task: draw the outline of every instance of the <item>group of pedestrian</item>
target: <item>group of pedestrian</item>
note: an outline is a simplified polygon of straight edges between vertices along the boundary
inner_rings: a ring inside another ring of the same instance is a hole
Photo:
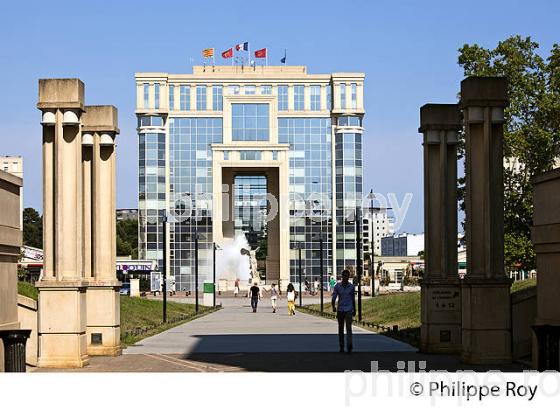
[[[352,324],[353,318],[356,314],[355,295],[355,287],[350,281],[350,272],[347,270],[343,270],[341,275],[342,281],[337,283],[332,276],[329,285],[332,290],[332,296],[331,301],[333,312],[335,312],[338,324],[339,352],[345,352],[344,333],[346,328],[346,352],[351,353],[353,349],[353,345]],[[287,292],[288,312],[290,316],[295,315],[295,304],[297,293],[292,283],[287,285]],[[261,298],[261,290],[255,281],[249,291],[249,295],[251,299],[251,306],[253,313],[257,312],[258,303]],[[265,288],[264,291],[270,294],[272,312],[276,313],[277,307],[277,303],[280,293],[274,282],[268,292]],[[234,294],[236,297],[239,292],[239,284],[237,279],[236,281]]]
[[[251,299],[251,306],[253,313],[257,312],[258,303],[262,296],[261,294],[261,290],[255,281],[249,291],[249,296]],[[290,283],[287,288],[287,293],[288,309],[289,315],[295,315],[295,306],[296,292],[294,286]],[[271,305],[272,309],[272,313],[276,313],[277,307],[277,302],[280,296],[279,290],[274,282],[271,286],[270,291],[263,288],[266,293],[270,294]],[[235,290],[234,293],[235,296]]]

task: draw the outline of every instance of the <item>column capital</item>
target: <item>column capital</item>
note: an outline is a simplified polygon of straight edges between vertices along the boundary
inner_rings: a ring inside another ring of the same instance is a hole
[[[43,111],[47,111],[55,109],[62,109],[75,110],[81,112],[84,108],[84,95],[85,89],[84,84],[79,78],[69,78],[67,79],[39,79],[39,92],[37,108]]]
[[[82,132],[105,134],[103,133],[112,134],[119,134],[120,131],[118,127],[118,112],[117,108],[111,105],[89,105],[84,107],[85,112],[82,116]]]
[[[420,109],[420,126],[418,130],[420,133],[424,133],[430,130],[454,130],[458,131],[462,128],[462,124],[460,112],[458,104],[435,104],[430,103],[423,105]]]
[[[508,105],[507,88],[507,77],[478,77],[470,76],[461,81],[461,100],[460,104],[462,108],[469,107],[500,107],[504,108]]]

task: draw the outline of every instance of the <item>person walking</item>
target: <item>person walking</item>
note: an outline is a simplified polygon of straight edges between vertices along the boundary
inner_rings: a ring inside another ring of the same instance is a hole
[[[287,297],[288,309],[289,315],[295,315],[295,308],[296,292],[294,287],[292,283],[289,283],[288,287],[287,288]]]
[[[234,297],[237,297],[239,293],[239,283],[240,283],[238,278],[236,278],[234,286]]]
[[[275,283],[273,283],[269,292],[271,296],[271,305],[274,313],[276,312],[277,304],[277,300],[279,296],[279,293]]]
[[[252,287],[251,287],[249,291],[251,299],[251,306],[253,310],[253,314],[257,312],[257,307],[259,299],[260,301],[261,296],[260,292],[260,288],[258,287],[256,282],[255,281]]]
[[[334,276],[331,276],[329,283],[330,287],[329,291],[331,292],[334,291],[334,288],[336,284],[336,280],[335,280]]]
[[[334,286],[331,303],[333,310],[336,314],[338,323],[338,329],[340,352],[344,352],[344,327],[346,327],[347,352],[351,353],[353,349],[352,332],[352,320],[356,313],[355,302],[355,286],[349,281],[350,273],[348,270],[342,270],[342,281]],[[338,307],[337,309],[336,302],[338,297]]]

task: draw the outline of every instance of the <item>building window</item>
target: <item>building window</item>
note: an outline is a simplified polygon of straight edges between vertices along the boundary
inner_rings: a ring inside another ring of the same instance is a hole
[[[269,108],[268,104],[232,104],[232,141],[267,141],[269,138]]]
[[[264,95],[268,95],[272,94],[272,86],[270,85],[261,85],[261,94]]]
[[[274,160],[278,160],[278,151],[274,150],[272,152],[272,159]]]
[[[174,105],[175,89],[174,85],[169,85],[169,89],[168,93],[169,99],[169,109],[170,111],[175,109]]]
[[[144,108],[149,108],[149,85],[148,83],[144,83],[143,85],[144,103]]]
[[[327,102],[326,100],[327,106],[327,110],[332,110],[332,88],[330,84],[326,86],[326,96]]]
[[[238,85],[230,85],[229,87],[228,85],[229,94],[232,95],[238,95],[240,92],[240,86]]]
[[[206,102],[207,102],[206,97],[206,86],[197,86],[196,89],[196,107],[197,111],[204,111],[207,109]]]
[[[288,86],[284,85],[279,85],[278,88],[278,111],[287,111],[288,109]]]
[[[245,95],[255,95],[256,93],[256,86],[254,85],[245,85]]]
[[[243,160],[261,160],[261,151],[240,151],[240,159]]]
[[[160,84],[155,82],[154,87],[155,105],[155,109],[159,109],[160,107]]]
[[[185,110],[190,110],[190,87],[188,86],[181,85],[180,88],[180,110],[187,111]]]
[[[357,116],[342,116],[337,118],[337,125],[340,126],[361,126],[361,118]]]
[[[163,118],[159,116],[143,116],[138,118],[138,126],[141,127],[163,127]]]
[[[223,159],[225,160],[229,160],[229,151],[224,151],[223,154]]]
[[[223,109],[223,87],[221,86],[213,86],[213,110],[216,111],[222,111]]]
[[[303,110],[304,108],[304,86],[302,85],[297,85],[295,86],[294,87],[294,110]]]
[[[356,109],[357,107],[357,84],[355,83],[351,83],[351,107],[352,109]]]
[[[310,88],[310,109],[313,111],[319,111],[321,108],[321,87],[318,85],[312,85]]]
[[[340,85],[340,104],[341,104],[340,108],[343,109],[346,107],[346,84],[342,83]]]

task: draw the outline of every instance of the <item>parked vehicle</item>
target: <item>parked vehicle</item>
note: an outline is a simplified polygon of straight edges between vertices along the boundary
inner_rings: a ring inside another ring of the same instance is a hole
[[[130,296],[130,283],[123,283],[120,289],[120,293],[121,295],[125,295]]]

